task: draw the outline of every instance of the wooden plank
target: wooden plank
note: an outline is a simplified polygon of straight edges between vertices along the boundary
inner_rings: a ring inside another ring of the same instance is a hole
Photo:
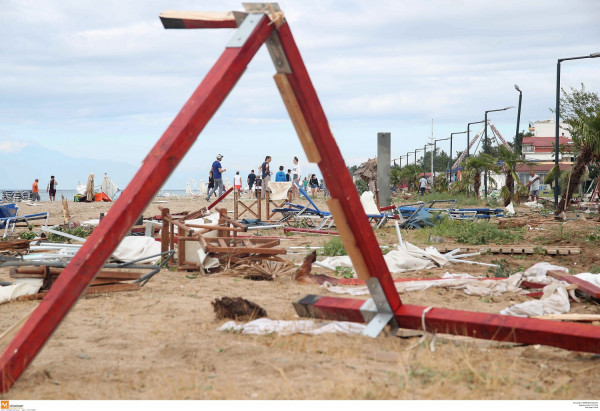
[[[348,223],[348,228],[352,233],[358,249],[370,276],[377,278],[382,288],[391,309],[395,309],[402,304],[391,277],[373,230],[366,217],[353,181],[347,170],[344,159],[330,129],[329,124],[290,30],[288,22],[284,22],[279,28],[277,33],[291,69],[293,73],[285,74],[289,83],[289,87],[293,93],[312,136],[316,147],[321,156],[321,160],[318,164],[324,179],[332,197],[339,202],[339,209],[344,216]],[[354,268],[359,267],[361,263],[356,263],[353,258]]]
[[[286,227],[285,226],[284,231],[285,232],[300,232],[316,234],[327,235],[340,235],[338,232],[329,230],[308,229],[304,228]]]
[[[558,254],[561,255],[569,255],[569,250],[564,248],[559,248],[558,250]]]
[[[288,252],[284,249],[276,248],[246,247],[223,247],[208,245],[208,252],[228,254],[261,254],[278,255],[285,254]]]
[[[595,325],[559,322],[486,313],[411,305],[404,304],[394,311],[394,316],[400,328],[423,330],[423,321],[427,331],[431,332],[465,336],[484,339],[525,344],[540,344],[584,352],[600,353],[600,333]],[[293,305],[300,316],[332,320],[330,319],[358,322],[364,322],[360,309],[365,300],[331,297],[307,296]]]
[[[252,58],[274,29],[268,17],[263,16],[242,46],[226,48],[216,63],[145,159],[141,167],[98,227],[94,231],[54,284],[45,299],[32,314],[22,328],[0,356],[0,392],[4,393],[11,387],[34,358],[122,239],[188,151],[208,122],[213,116],[241,76]]]
[[[234,11],[224,12],[206,12],[184,11],[166,11],[158,14],[165,29],[205,29],[228,28],[237,28],[247,13]]]
[[[529,254],[534,254],[535,250],[534,251],[534,247],[524,247],[524,253]]]
[[[585,314],[567,313],[565,314],[553,314],[531,317],[534,318],[547,320],[566,321],[578,321],[591,322],[600,321],[600,314]]]
[[[578,287],[578,291],[591,297],[598,299],[600,299],[600,288],[588,282],[577,277],[573,276],[561,271],[555,271],[551,270],[547,272],[548,276],[555,278],[559,280],[564,281],[570,284],[576,284]]]
[[[546,253],[550,255],[554,255],[558,254],[558,252],[556,248],[547,248],[546,251]]]

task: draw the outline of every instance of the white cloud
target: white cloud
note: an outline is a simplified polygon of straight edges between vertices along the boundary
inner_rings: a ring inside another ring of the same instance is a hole
[[[0,140],[0,152],[5,153],[17,153],[19,152],[30,144],[26,142],[13,140]]]

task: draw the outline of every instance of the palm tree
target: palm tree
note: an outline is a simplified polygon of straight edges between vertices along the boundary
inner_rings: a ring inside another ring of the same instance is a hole
[[[515,171],[517,165],[526,163],[533,165],[532,163],[529,163],[516,153],[501,145],[499,148],[499,158],[503,163],[503,170],[506,177],[506,181],[505,185],[502,189],[502,194],[504,201],[504,205],[505,207],[509,205],[513,199],[513,193],[515,193],[514,186],[515,180],[518,186],[522,186]],[[514,198],[517,203],[519,196],[517,192]]]
[[[570,177],[567,183],[567,187],[562,196],[556,211],[557,214],[564,210],[566,205],[570,203],[573,193],[578,186],[588,166],[591,162],[600,160],[600,106],[595,111],[583,115],[580,122],[572,130],[572,137],[575,147],[579,150],[576,162],[571,171]]]
[[[479,191],[481,184],[481,173],[491,171],[499,172],[500,168],[497,166],[495,158],[485,153],[480,153],[479,155],[467,158],[464,169],[465,171],[466,178],[472,178],[473,185],[477,198],[479,198]]]

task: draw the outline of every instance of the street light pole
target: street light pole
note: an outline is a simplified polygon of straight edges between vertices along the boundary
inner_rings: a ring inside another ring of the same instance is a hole
[[[453,158],[452,157],[453,135],[467,133],[467,131],[463,131],[461,132],[457,132],[451,133],[450,140],[450,147],[449,162],[447,168],[449,168],[449,172],[450,178],[451,180],[452,175],[452,171],[451,167],[453,163],[452,162]]]
[[[426,148],[427,144],[425,144],[423,150],[424,150],[423,161],[423,170],[424,176],[426,173]]]
[[[467,134],[467,159],[470,155],[470,144],[471,146],[470,139],[470,125],[473,124],[483,123],[485,121],[476,121],[478,122],[474,122],[468,123]]]
[[[515,107],[513,106],[509,106],[504,108],[500,109],[489,110],[485,111],[484,125],[485,129],[484,148],[484,153],[487,154],[488,152],[488,140],[487,133],[488,123],[487,114],[490,112],[504,111]],[[488,191],[487,188],[487,184],[488,180],[487,175],[487,171],[488,170],[484,171],[484,195],[486,200],[487,198]]]
[[[519,136],[520,118],[521,114],[522,96],[522,92],[517,84],[514,84],[515,88],[519,93],[518,113],[517,118],[516,131],[514,143],[515,152],[519,155],[521,154],[521,145],[519,141]]]
[[[557,72],[556,95],[556,100],[555,115],[556,119],[555,130],[555,173],[554,190],[555,208],[555,212],[558,205],[559,185],[559,121],[560,117],[559,113],[560,107],[560,83],[561,63],[562,61],[583,59],[594,58],[600,57],[600,53],[593,53],[587,56],[575,57],[559,59],[557,61]]]

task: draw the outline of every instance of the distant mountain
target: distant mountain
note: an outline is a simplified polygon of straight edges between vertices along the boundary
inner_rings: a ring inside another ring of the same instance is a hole
[[[0,189],[30,189],[34,179],[39,178],[40,191],[44,191],[51,175],[54,175],[58,183],[58,188],[64,190],[74,190],[79,182],[86,184],[88,176],[92,171],[95,175],[95,185],[99,186],[106,172],[120,189],[125,188],[140,166],[109,160],[110,153],[99,153],[99,158],[94,159],[69,157],[57,151],[37,145],[24,147],[21,151],[12,153],[0,152]]]

